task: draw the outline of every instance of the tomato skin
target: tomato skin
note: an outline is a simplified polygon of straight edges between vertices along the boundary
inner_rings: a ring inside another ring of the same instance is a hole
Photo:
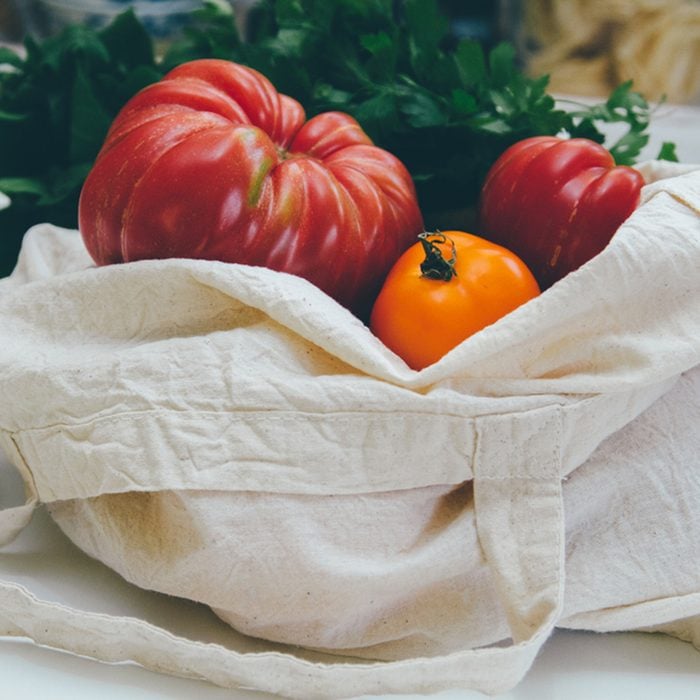
[[[424,227],[412,180],[404,165],[394,156],[372,144],[357,122],[347,114],[332,111],[307,120],[302,106],[291,98],[278,93],[268,80],[255,70],[224,60],[204,59],[182,64],[132,98],[118,114],[82,190],[79,207],[79,226],[87,249],[98,265],[164,257],[201,258],[269,267],[304,277],[359,315],[366,315],[388,269]]]
[[[454,265],[456,275],[447,281],[421,275],[421,264],[426,257],[423,246],[419,241],[404,252],[391,269],[373,307],[370,320],[370,330],[413,369],[419,370],[432,364],[471,335],[496,321],[540,293],[536,280],[524,263],[511,251],[470,233],[458,231],[446,231],[431,237],[447,260],[452,254],[450,240],[454,243],[456,258]],[[448,238],[445,242],[434,241],[439,234]]]
[[[639,172],[627,166],[616,166],[610,153],[600,144],[581,138],[565,139],[549,136],[527,138],[507,149],[491,168],[485,180],[480,197],[478,230],[480,234],[514,251],[530,268],[544,290],[601,252],[621,225],[637,207],[644,180]]]

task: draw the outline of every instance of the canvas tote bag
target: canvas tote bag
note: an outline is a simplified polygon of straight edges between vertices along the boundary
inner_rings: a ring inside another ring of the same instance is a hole
[[[431,367],[416,373],[385,348],[357,319],[302,279],[260,268],[190,260],[151,261],[94,269],[76,233],[42,225],[28,233],[16,271],[0,284],[0,445],[26,481],[27,502],[0,513],[0,530],[6,543],[20,531],[40,502],[75,544],[138,586],[205,603],[243,633],[291,646],[254,654],[180,638],[141,620],[93,614],[38,600],[16,583],[0,582],[0,632],[109,661],[130,660],[160,671],[302,698],[338,698],[370,693],[431,692],[459,686],[496,694],[517,685],[555,625],[587,629],[662,629],[699,644],[700,591],[697,446],[689,429],[697,412],[700,348],[700,172],[650,162],[642,203],[601,255],[504,319],[475,335]],[[292,646],[333,653],[328,661],[313,662]]]

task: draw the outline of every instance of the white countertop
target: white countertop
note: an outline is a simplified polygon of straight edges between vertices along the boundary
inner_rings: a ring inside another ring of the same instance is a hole
[[[557,631],[548,641],[524,681],[514,691],[498,697],[510,700],[662,700],[697,700],[700,696],[700,653],[690,645],[665,636],[636,633],[599,635],[591,633]],[[21,583],[39,597],[62,602],[87,610],[139,615],[158,624],[175,626],[180,634],[192,634],[197,638],[221,639],[223,624],[202,606],[189,605],[132,587],[116,574],[77,551],[41,509],[36,512],[32,522],[12,545],[0,550],[0,579]],[[184,680],[150,672],[131,664],[110,665],[37,646],[26,640],[0,637],[0,697],[21,700],[48,698],[56,700],[121,700],[191,699],[262,700],[273,696],[257,692],[224,690],[200,681]],[[681,161],[700,164],[700,108],[662,105],[657,113],[650,143],[644,151],[644,158],[653,158],[664,140],[676,141]],[[0,453],[0,508],[20,504],[22,499],[19,479]],[[442,700],[471,700],[487,696],[467,690],[446,692],[433,696]],[[395,700],[420,696],[390,696]]]

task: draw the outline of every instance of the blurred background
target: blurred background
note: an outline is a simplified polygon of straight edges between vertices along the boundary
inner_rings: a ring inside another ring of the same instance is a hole
[[[21,42],[24,35],[28,33],[41,38],[57,33],[68,24],[82,24],[97,29],[105,26],[119,14],[128,8],[132,8],[156,42],[165,42],[177,36],[188,20],[190,13],[203,5],[205,0],[0,0],[0,39],[9,42]],[[249,5],[253,4],[255,0],[221,0],[235,6],[242,28]]]
[[[550,74],[550,92],[594,97],[608,94],[621,82],[632,79],[637,90],[654,102],[664,96],[668,102],[679,104],[700,104],[700,0],[505,0],[485,1],[443,0],[441,5],[452,21],[454,35],[479,39],[487,46],[506,38],[517,47],[522,68],[533,75]],[[179,33],[192,10],[202,6],[204,0],[0,0],[0,42],[21,43],[25,32],[44,38],[71,23],[80,23],[95,27],[104,26],[127,7],[132,7],[157,42],[165,43]],[[249,8],[256,0],[219,0],[235,7],[238,26],[244,29]]]
[[[650,100],[659,100],[664,94],[669,102],[695,104],[700,103],[700,2],[692,0],[529,0],[521,3],[522,15],[513,31],[530,73],[551,75],[550,89],[554,92],[574,92],[578,94],[595,96],[608,93],[614,86],[632,78],[636,89]]]

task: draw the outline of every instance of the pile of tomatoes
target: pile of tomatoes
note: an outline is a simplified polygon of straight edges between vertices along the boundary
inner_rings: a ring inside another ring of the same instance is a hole
[[[446,279],[417,273],[422,245],[413,245],[393,267],[372,311],[371,327],[376,334],[414,369],[427,367],[472,334],[504,316],[601,252],[619,227],[637,206],[644,181],[639,172],[627,166],[616,166],[611,155],[604,147],[590,140],[545,136],[526,139],[506,150],[489,171],[481,193],[478,226],[483,239],[464,232],[447,232],[434,239],[446,259],[456,258],[453,275]]]
[[[415,370],[429,366],[468,337],[517,308],[601,251],[638,204],[643,177],[630,167],[616,166],[608,150],[593,141],[546,136],[527,139],[509,148],[492,167],[483,185],[476,235],[460,231],[426,233],[411,176],[397,157],[375,146],[351,116],[333,111],[307,120],[301,104],[277,91],[263,75],[249,68],[223,60],[205,59],[183,64],[133,97],[117,116],[80,195],[79,224],[88,251],[98,265],[167,257],[199,258],[262,266],[304,277],[363,319],[381,340]]]

